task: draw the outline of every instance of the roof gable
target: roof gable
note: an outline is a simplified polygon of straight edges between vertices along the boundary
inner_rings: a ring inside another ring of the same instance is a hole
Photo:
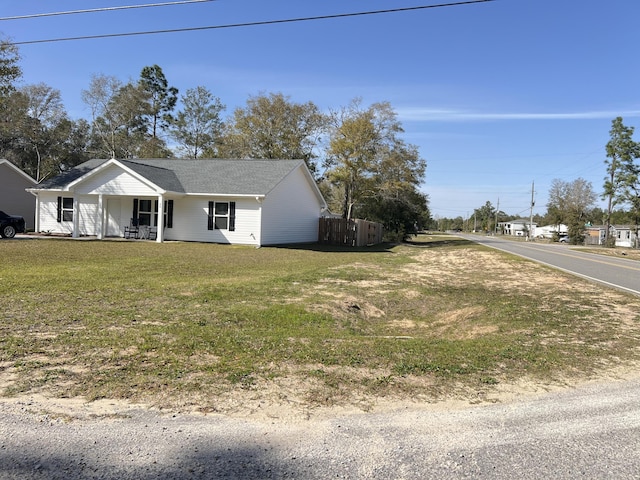
[[[125,195],[129,194],[146,195],[158,193],[164,193],[165,191],[145,176],[133,170],[119,161],[113,159],[103,163],[70,183],[63,189],[67,190],[71,190],[82,193],[97,193],[118,194]]]
[[[21,176],[26,180],[34,185],[38,182],[18,167],[12,163],[5,159],[0,159],[0,166],[5,165],[6,168],[8,168]]]

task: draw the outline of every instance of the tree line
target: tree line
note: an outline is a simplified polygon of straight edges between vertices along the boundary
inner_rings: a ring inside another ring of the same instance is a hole
[[[114,76],[95,74],[80,95],[90,111],[90,119],[73,119],[68,116],[59,91],[45,84],[21,85],[20,53],[15,45],[3,39],[0,43],[0,158],[6,158],[39,181],[62,172],[91,158],[178,158],[303,159],[315,178],[332,211],[347,219],[360,218],[383,223],[387,231],[403,236],[428,223],[430,218],[428,196],[418,190],[426,174],[426,163],[415,146],[402,140],[403,128],[389,102],[380,102],[365,106],[357,97],[349,105],[324,113],[311,101],[298,103],[281,93],[264,93],[249,97],[245,105],[224,116],[226,105],[205,86],[190,87],[182,94],[170,84],[159,65],[145,66],[136,81],[123,82]]]
[[[640,143],[633,140],[634,128],[625,125],[622,117],[618,117],[613,120],[609,133],[610,138],[606,145],[605,174],[600,198],[606,202],[606,210],[595,206],[598,196],[594,191],[592,183],[580,178],[570,181],[554,179],[550,186],[546,213],[542,215],[535,215],[533,219],[537,225],[550,225],[567,224],[570,243],[581,244],[584,240],[585,228],[589,225],[603,225],[605,229],[605,246],[615,247],[615,239],[611,235],[611,225],[633,225],[637,236],[640,222],[640,149]],[[440,219],[432,221],[431,226],[450,229],[495,231],[498,222],[514,220],[518,218],[496,209],[489,201],[483,206],[476,209],[470,219],[459,217],[452,219]]]

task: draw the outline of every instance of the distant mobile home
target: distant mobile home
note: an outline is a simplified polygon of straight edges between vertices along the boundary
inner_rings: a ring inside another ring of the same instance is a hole
[[[638,248],[638,238],[636,232],[636,227],[631,225],[610,225],[610,232],[611,238],[615,239],[615,247],[625,247]],[[602,225],[598,226],[589,226],[586,230],[586,235],[585,242],[589,245],[605,245],[606,231],[607,231],[606,226]]]
[[[563,234],[564,235],[568,234],[568,226],[564,224],[559,224],[555,225],[548,225],[535,228],[535,236],[538,238],[545,238],[550,239],[554,238],[554,236]]]

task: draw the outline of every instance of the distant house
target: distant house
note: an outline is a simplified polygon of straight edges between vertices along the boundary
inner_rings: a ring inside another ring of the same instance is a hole
[[[611,225],[610,230],[610,234],[615,240],[615,246],[620,247],[637,247],[637,235],[635,232],[635,226],[623,225]],[[585,243],[589,245],[604,245],[606,234],[606,226],[591,226],[586,229]]]
[[[0,210],[12,215],[19,215],[24,216],[27,230],[33,230],[35,225],[35,202],[33,196],[25,190],[34,187],[37,183],[35,180],[12,163],[5,159],[0,159]]]
[[[529,219],[519,219],[506,222],[499,222],[498,225],[499,230],[505,235],[520,236],[529,236],[531,229],[535,232],[536,224],[535,222],[531,223]]]
[[[31,189],[36,198],[36,231],[67,234],[73,236],[122,237],[130,224],[153,228],[155,241],[173,240],[241,244],[260,246],[264,245],[317,242],[319,218],[327,206],[304,160],[184,160],[170,159],[136,160],[94,159],[80,165]]]
[[[616,246],[625,247],[636,247],[636,235],[634,226],[626,225],[613,225],[611,228],[611,232],[616,240]]]
[[[554,237],[554,235],[564,234],[568,234],[568,226],[564,224],[558,224],[556,225],[548,225],[535,228],[535,237],[540,238],[545,238],[550,239]]]

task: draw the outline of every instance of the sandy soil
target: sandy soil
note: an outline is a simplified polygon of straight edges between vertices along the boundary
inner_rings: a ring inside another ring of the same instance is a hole
[[[297,424],[368,413],[378,413],[408,411],[449,411],[467,408],[472,405],[500,403],[508,403],[537,397],[544,394],[577,388],[599,383],[640,379],[640,365],[629,365],[611,369],[596,377],[568,379],[564,382],[542,383],[523,379],[516,383],[496,385],[490,394],[483,398],[463,397],[439,399],[391,399],[387,398],[367,399],[366,406],[354,404],[335,405],[310,408],[304,401],[292,398],[268,401],[263,394],[254,399],[242,397],[236,392],[225,399],[227,406],[223,413],[212,414],[270,424],[276,423]],[[212,415],[192,409],[164,410],[155,408],[148,405],[131,403],[121,400],[107,399],[88,402],[82,398],[53,398],[40,394],[31,394],[22,396],[0,399],[3,410],[41,416],[46,419],[68,421],[98,419],[126,419],[136,410],[151,410],[163,415],[184,414],[202,416]]]

